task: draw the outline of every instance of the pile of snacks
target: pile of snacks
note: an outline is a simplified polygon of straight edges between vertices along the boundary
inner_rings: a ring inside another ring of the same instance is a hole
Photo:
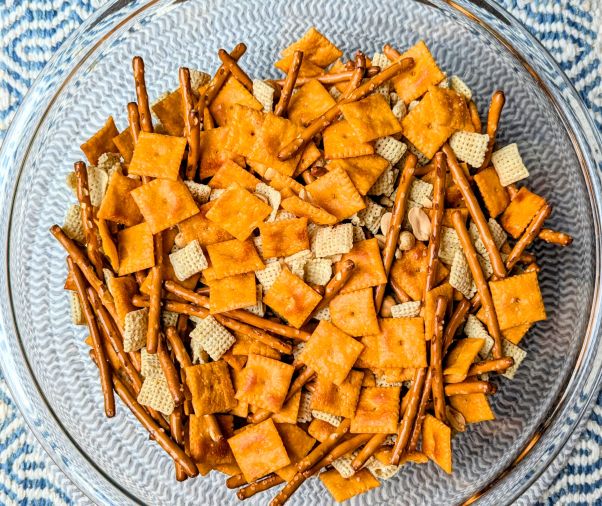
[[[446,77],[422,40],[402,54],[388,45],[370,59],[358,50],[353,60],[342,61],[342,52],[314,28],[284,51],[276,66],[287,74],[282,81],[251,79],[237,63],[247,48],[241,43],[230,53],[220,49],[221,66],[214,77],[181,67],[178,88],[149,105],[142,59],[135,57],[133,64],[137,103],[127,104],[129,126],[119,133],[112,118],[81,147],[89,163],[78,162],[68,180],[78,197],[63,226],[50,229],[69,254],[67,282],[74,323],[88,325],[90,353],[99,370],[107,417],[115,414],[114,391],[174,461],[178,481],[214,470],[231,475],[226,484],[242,499],[284,483],[271,504],[283,504],[306,479],[317,474],[337,502],[351,498],[394,476],[403,464],[433,461],[448,474],[452,472],[452,435],[472,423],[495,419],[488,398],[503,382],[489,376],[496,371],[511,380],[527,353],[518,345],[534,323],[546,317],[538,282],[536,258],[525,250],[537,239],[566,246],[571,236],[542,228],[552,208],[545,198],[515,184],[529,176],[516,144],[494,147],[505,94],[494,92],[484,129],[469,87],[458,76]]]

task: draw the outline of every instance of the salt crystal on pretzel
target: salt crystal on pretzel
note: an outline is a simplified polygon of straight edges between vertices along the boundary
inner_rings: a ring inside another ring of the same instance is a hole
[[[386,210],[384,208],[370,199],[365,199],[366,207],[362,210],[357,213],[357,215],[363,222],[368,229],[374,234],[378,233],[382,216]]]
[[[210,186],[192,181],[186,180],[184,183],[197,203],[201,204],[205,204],[209,201],[212,190]]]
[[[514,377],[520,365],[527,356],[527,352],[519,347],[515,345],[506,339],[503,339],[502,344],[502,355],[512,357],[514,360],[514,365],[507,369],[502,375],[507,378],[512,380]]]
[[[168,310],[163,310],[161,313],[161,321],[164,328],[172,327],[176,326],[179,318],[179,314]]]
[[[184,247],[169,255],[169,259],[178,280],[183,281],[202,271],[208,267],[208,263],[203,252],[198,240],[193,240]]]
[[[308,391],[302,391],[299,409],[297,417],[297,423],[306,423],[311,422],[312,418],[311,401],[312,394]]]
[[[137,351],[146,345],[146,340],[148,324],[148,308],[144,308],[135,311],[131,311],[126,314],[124,320],[123,343],[124,351],[129,352]]]
[[[234,344],[236,340],[232,334],[216,320],[213,316],[209,315],[200,322],[190,334],[191,342],[196,341],[209,355],[215,361],[219,360],[228,349]]]
[[[264,81],[259,79],[253,79],[253,96],[259,101],[263,108],[263,112],[271,112],[273,108],[274,96],[275,91],[273,87],[268,84]]]
[[[343,419],[343,417],[330,414],[323,411],[312,409],[311,413],[314,418],[324,421],[336,427],[340,425]]]
[[[147,352],[146,348],[141,348],[141,370],[140,372],[143,378],[148,378],[159,375],[163,375],[162,369],[160,364],[159,359],[157,354],[151,354]]]
[[[476,294],[476,286],[473,281],[468,263],[462,251],[456,251],[451,267],[449,277],[449,281],[450,285],[462,293],[466,299],[470,299]]]
[[[383,195],[390,196],[395,189],[395,184],[399,171],[393,168],[389,168],[384,171],[368,192],[368,195]]]
[[[486,156],[489,139],[488,134],[482,134],[474,132],[458,131],[453,134],[449,140],[449,144],[458,159],[474,167],[480,167]]]
[[[332,255],[348,253],[353,248],[353,224],[346,223],[332,227],[320,227],[317,231],[314,243],[313,242],[315,256],[319,258],[327,257]]]
[[[166,378],[162,373],[145,378],[137,398],[138,403],[152,408],[167,416],[173,412],[175,405],[173,398],[169,390]]]
[[[374,153],[386,159],[392,165],[397,164],[407,150],[407,146],[402,142],[397,140],[389,136],[376,139],[374,146],[376,152]]]
[[[482,338],[485,342],[479,353],[479,357],[486,358],[493,348],[494,341],[481,321],[475,315],[468,315],[464,328],[464,334],[470,338]]]
[[[346,479],[351,478],[355,474],[355,470],[351,464],[358,452],[356,451],[349,454],[340,457],[334,460],[331,464],[334,469],[336,469],[341,476]]]
[[[516,143],[512,143],[492,153],[491,160],[500,180],[501,185],[504,187],[528,177],[529,173],[522,160]]]
[[[456,75],[452,75],[449,79],[449,84],[452,90],[456,91],[458,93],[463,96],[468,100],[472,100],[472,91],[468,86],[460,77]]]
[[[412,301],[394,305],[390,308],[392,317],[394,318],[417,317],[420,315],[421,301]]]
[[[277,190],[266,184],[261,182],[256,185],[255,189],[255,193],[263,196],[267,198],[269,204],[272,208],[270,215],[266,220],[267,222],[271,222],[275,221],[280,206],[281,200],[281,193]]]
[[[85,244],[85,237],[82,219],[81,209],[78,204],[72,204],[69,208],[66,214],[64,224],[62,228],[65,234],[70,238],[82,244]]]
[[[77,294],[75,291],[68,291],[72,323],[76,325],[82,325],[86,324],[83,312],[81,303]]]
[[[314,259],[308,260],[304,267],[305,273],[305,280],[306,282],[318,285],[326,285],[332,277],[332,260],[324,258],[320,258],[318,259]]]
[[[449,227],[441,227],[441,239],[439,255],[440,261],[452,266],[455,255],[457,251],[462,251],[461,245],[458,237],[454,229]]]
[[[409,199],[423,207],[432,207],[433,185],[424,181],[420,179],[415,179],[413,182],[410,190]]]
[[[264,269],[259,270],[255,271],[255,275],[266,293],[272,286],[279,275],[282,269],[282,267],[279,262],[273,262],[267,264]]]

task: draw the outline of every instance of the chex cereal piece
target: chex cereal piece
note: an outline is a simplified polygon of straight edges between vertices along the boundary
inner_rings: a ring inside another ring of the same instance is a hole
[[[489,167],[474,175],[473,177],[490,216],[494,218],[504,211],[508,205],[510,201],[508,194],[504,187],[501,185],[499,177],[496,171],[493,167]]]
[[[298,89],[291,98],[287,111],[288,118],[295,123],[306,127],[311,121],[320,116],[334,105],[335,101],[323,85],[318,80],[311,80]]]
[[[264,317],[265,313],[265,306],[263,303],[263,289],[261,284],[256,285],[256,302],[254,305],[246,306],[245,309],[251,313]]]
[[[450,285],[462,293],[464,297],[470,300],[476,292],[476,287],[473,281],[469,267],[465,257],[462,251],[456,251],[450,271],[450,276],[449,281]]]
[[[372,199],[367,198],[365,202],[366,206],[363,210],[358,211],[357,216],[364,224],[373,234],[377,234],[379,230],[382,216],[386,210],[383,207],[371,200]]]
[[[386,136],[376,140],[374,146],[375,150],[375,154],[384,158],[392,165],[397,164],[407,150],[407,146],[402,142],[397,140],[392,137]]]
[[[366,464],[366,468],[377,478],[382,480],[386,480],[391,478],[396,475],[399,470],[401,466],[397,466],[383,463],[376,458],[371,458]]]
[[[321,299],[321,296],[312,289],[298,277],[291,273],[289,269],[285,268],[281,272],[268,290],[264,297],[264,303],[286,320],[291,325],[296,328],[300,328]]]
[[[280,214],[278,210],[280,206],[282,198],[279,191],[264,183],[260,181],[255,187],[255,193],[263,196],[267,198],[269,204],[272,208],[272,211],[266,221],[269,222],[277,221],[278,214]]]
[[[173,326],[174,328],[176,325],[179,317],[178,313],[173,312],[171,311],[163,310],[161,313],[161,320],[162,324],[165,328]]]
[[[503,356],[509,356],[513,358],[514,362],[513,366],[506,370],[502,375],[509,379],[513,379],[518,369],[523,361],[527,357],[527,352],[519,347],[515,345],[506,339],[502,339],[502,352]]]
[[[395,183],[397,179],[399,172],[398,170],[390,167],[383,172],[370,189],[367,194],[370,195],[381,195],[390,196],[395,189]]]
[[[440,260],[448,265],[452,265],[457,251],[462,252],[462,248],[458,237],[454,229],[450,227],[441,227],[441,241],[439,255]]]
[[[76,325],[83,325],[87,323],[84,317],[82,308],[81,303],[78,296],[76,292],[72,291],[68,291],[72,323]]]
[[[472,96],[472,91],[468,86],[458,75],[453,75],[449,78],[449,82],[451,89],[464,96],[467,100],[471,100]]]
[[[459,339],[455,341],[446,357],[443,373],[446,377],[446,382],[458,382],[462,381],[466,378],[468,370],[481,351],[485,343],[484,339],[478,338],[472,338],[468,337],[464,339]]]
[[[480,167],[484,161],[487,150],[489,139],[489,135],[473,132],[459,131],[450,136],[449,144],[458,159],[465,162],[474,167]]]
[[[304,217],[269,223],[264,223],[260,224],[259,228],[262,239],[263,258],[269,258],[289,256],[304,250],[308,250],[310,246],[307,228],[308,219]]]
[[[183,281],[195,274],[200,272],[209,266],[198,240],[193,240],[184,247],[169,255],[169,259],[178,280]]]
[[[302,391],[300,404],[297,421],[299,423],[306,423],[310,422],[313,418],[311,412],[312,393],[308,391]]]
[[[319,375],[316,380],[311,398],[311,408],[322,413],[347,418],[353,417],[355,412],[362,384],[364,373],[353,369],[342,384],[338,386]],[[338,426],[339,425],[323,417],[321,419]],[[314,417],[320,418],[319,414]]]
[[[256,296],[257,294],[255,282],[255,276],[253,272],[250,272],[208,281],[210,289],[210,313],[214,314],[255,305],[257,302]]]
[[[365,207],[364,201],[346,172],[340,168],[335,168],[313,182],[306,186],[306,191],[308,191],[315,203],[341,220],[349,217]]]
[[[497,281],[493,281],[489,283],[495,309],[501,330],[505,330],[509,328],[546,319],[546,314],[536,272],[526,272],[526,273],[513,276]]]
[[[233,345],[236,340],[232,334],[216,320],[213,316],[209,315],[198,324],[190,334],[191,340],[197,341],[201,346],[209,355],[214,361],[218,361],[225,352]]]
[[[163,375],[163,373],[157,354],[149,354],[145,348],[141,348],[141,374],[143,378],[149,378],[158,375]]]
[[[312,409],[311,413],[313,417],[317,419],[322,420],[336,427],[338,427],[342,421],[343,417],[334,415],[318,410]]]
[[[130,194],[131,191],[141,185],[140,181],[123,175],[116,170],[110,177],[106,191],[98,212],[98,218],[113,221],[128,226],[136,225],[142,221],[142,216],[138,207]]]
[[[451,429],[444,423],[428,413],[423,421],[422,444],[422,451],[442,469],[448,474],[452,473]]]
[[[272,221],[277,222],[279,221],[288,220],[296,218],[296,217],[293,213],[283,210],[281,210],[276,213],[274,220],[271,220],[271,216],[268,220],[265,220],[269,222]],[[308,223],[309,226],[312,223]]]
[[[328,257],[332,255],[347,253],[353,248],[353,224],[347,223],[332,227],[320,227],[317,231],[313,245],[313,250],[317,258]]]
[[[353,225],[353,243],[354,243],[366,240],[366,237],[363,228],[360,226]]]
[[[128,169],[128,173],[136,175],[167,179],[175,181],[178,177],[180,168],[180,164],[184,154],[186,146],[186,138],[147,132],[142,131],[140,134],[134,150],[133,156]]]
[[[273,262],[266,265],[264,269],[256,270],[255,273],[256,276],[261,285],[266,292],[270,289],[279,275],[282,269],[281,264],[277,262]]]
[[[329,308],[328,307],[324,307],[313,315],[313,318],[319,321],[331,321],[331,317]]]
[[[378,138],[395,134],[401,132],[401,125],[391,111],[387,102],[381,94],[372,94],[363,99],[353,102],[342,104],[340,107],[341,112],[350,125],[360,142],[368,142]]]
[[[355,243],[349,253],[344,254],[340,262],[335,265],[335,273],[348,258],[355,263],[355,268],[346,284],[344,286],[340,293],[345,293],[373,286],[377,286],[387,282],[387,277],[385,273],[377,238],[373,238],[368,240]]]
[[[381,71],[390,66],[391,62],[384,53],[375,52],[371,60],[372,66],[376,66],[380,67]]]
[[[323,484],[330,493],[334,500],[338,502],[343,502],[377,487],[380,485],[379,481],[375,478],[369,470],[364,468],[359,470],[350,478],[343,478],[335,468],[321,473],[319,477]]]
[[[228,367],[224,361],[220,360],[219,361],[190,366],[184,368],[186,381],[192,397],[192,402],[195,414],[200,415],[224,412],[235,407],[236,401]]]
[[[491,218],[488,221],[488,226],[492,234],[492,236],[497,248],[500,249],[507,240],[507,235],[499,223],[495,219]]]
[[[282,260],[288,265],[297,262],[306,262],[314,257],[313,253],[308,249],[304,249],[300,251],[286,257]]]
[[[488,254],[487,253],[483,255],[477,255],[477,258],[480,264],[486,279],[489,279],[493,274],[493,267]]]
[[[387,434],[396,432],[399,418],[400,392],[400,387],[366,387],[361,390],[358,404],[355,415],[351,421],[350,433],[382,433]]]
[[[306,282],[319,285],[326,285],[330,280],[332,276],[332,264],[331,260],[323,258],[314,259],[308,260],[304,267],[304,278]]]
[[[121,276],[153,267],[155,263],[154,250],[153,235],[147,223],[144,222],[137,225],[124,229],[119,232],[117,237],[118,255],[120,261],[118,274]]]
[[[365,195],[372,187],[378,179],[389,166],[389,162],[381,156],[375,155],[367,155],[350,158],[338,159],[330,160],[326,167],[329,171],[338,167],[343,169],[349,176],[355,187],[361,195]]]
[[[432,203],[433,185],[424,181],[420,179],[415,179],[412,184],[410,189],[409,200],[413,201],[423,207],[431,207]]]
[[[492,163],[499,177],[502,186],[507,186],[529,176],[529,173],[522,160],[516,143],[512,143],[492,153],[491,158]]]
[[[485,342],[479,353],[482,358],[486,358],[489,354],[493,346],[494,342],[493,338],[489,334],[487,330],[480,320],[475,315],[468,315],[464,328],[464,334],[470,338],[479,338],[484,340]]]
[[[340,476],[346,479],[350,478],[354,475],[356,471],[351,465],[354,459],[358,452],[354,450],[354,452],[342,456],[338,458],[331,463],[332,467],[340,474]]]
[[[128,352],[137,351],[146,345],[146,338],[148,326],[148,308],[144,308],[137,310],[128,312],[125,316],[124,323],[124,332],[123,345],[124,351]]]
[[[318,206],[313,205],[303,200],[297,196],[291,196],[282,201],[281,205],[286,210],[299,217],[306,217],[315,224],[320,225],[331,225],[337,223],[337,217]]]
[[[212,189],[226,189],[234,184],[239,185],[250,191],[254,191],[255,187],[260,183],[260,180],[254,176],[248,171],[236,163],[231,160],[226,160],[219,168],[212,178],[210,180],[208,184]]]
[[[318,375],[331,382],[340,385],[344,382],[363,349],[363,345],[327,321],[320,321],[318,326],[311,335],[299,357],[300,361],[316,371]]]
[[[416,317],[420,316],[421,301],[412,301],[395,305],[391,307],[391,314],[393,318]]]
[[[238,105],[242,105],[246,107],[260,111],[262,110],[262,105],[234,76],[230,75],[226,80],[224,84],[219,91],[217,95],[212,101],[209,107],[210,112],[218,125],[223,126],[229,123],[234,106]]]
[[[209,256],[211,267],[214,271],[217,279],[238,274],[243,274],[247,272],[256,271],[265,267],[256,250],[251,240],[243,241],[234,239],[229,241],[225,241],[213,244],[207,245],[207,252]]]
[[[402,100],[396,99],[397,95],[396,93],[390,93],[390,99],[392,106],[392,112],[394,115],[400,122],[407,113],[407,106]]]
[[[328,126],[323,133],[323,137],[324,155],[326,159],[334,159],[356,157],[373,154],[375,149],[372,144],[368,142],[361,142],[349,122],[345,120],[341,120]]]
[[[501,225],[513,238],[517,239],[522,233],[532,220],[535,215],[545,204],[545,199],[538,195],[529,191],[526,187],[522,187],[517,194],[504,211],[500,219]]]
[[[85,244],[85,237],[81,213],[81,207],[77,204],[72,204],[69,208],[66,214],[64,224],[62,228],[66,235],[70,238],[80,243]]]
[[[187,180],[183,182],[186,185],[194,199],[198,204],[204,204],[208,202],[210,195],[212,191],[210,186],[194,182],[194,181]]]
[[[87,166],[88,183],[88,187],[90,195],[90,200],[93,207],[99,207],[101,204],[107,190],[109,179],[107,172],[94,166]]]
[[[253,79],[253,95],[259,102],[262,106],[264,112],[271,112],[273,108],[274,88],[265,82],[259,79]]]
[[[173,412],[175,405],[173,398],[169,390],[165,376],[162,373],[145,378],[137,398],[137,401],[144,406],[148,406],[168,416]]]
[[[112,117],[110,115],[101,129],[94,133],[94,135],[80,146],[81,149],[91,164],[96,164],[99,158],[103,153],[110,152],[118,152],[112,139],[119,134]]]
[[[352,292],[337,295],[330,301],[329,306],[332,323],[345,332],[352,336],[360,336],[379,333],[379,326],[377,316],[374,304],[373,288],[366,288]]]

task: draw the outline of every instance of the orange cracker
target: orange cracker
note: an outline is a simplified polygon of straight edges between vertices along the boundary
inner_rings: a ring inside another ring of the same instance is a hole
[[[255,280],[255,276],[253,272],[222,278],[218,280],[214,280],[210,282],[210,313],[213,314],[251,306],[257,303]]]
[[[268,223],[261,223],[260,230],[264,258],[283,257],[289,256],[300,251],[309,249],[309,237],[307,227],[308,219],[304,217],[302,218],[291,219]]]
[[[428,413],[424,420],[422,430],[422,451],[442,469],[448,474],[452,473],[451,429],[441,421]]]
[[[304,55],[303,59],[311,62],[323,68],[334,62],[338,58],[342,56],[342,52],[320,32],[315,27],[311,27],[300,39],[281,51],[281,56],[286,56],[293,55],[295,51],[302,51]]]
[[[345,332],[352,336],[361,336],[371,334],[375,334],[379,332],[379,326],[376,312],[374,304],[374,297],[372,287],[363,289],[343,294],[339,294],[332,299],[329,305],[330,314],[332,323]]]
[[[245,157],[249,157],[254,150],[261,131],[265,116],[263,112],[247,107],[241,105],[237,105],[232,109],[231,118],[231,123],[227,130],[227,134],[225,146],[226,149]]]
[[[130,193],[140,210],[152,233],[155,234],[172,226],[198,213],[199,210],[187,186],[181,181],[175,181],[164,179],[155,179],[135,189]]]
[[[406,381],[410,381],[413,379],[415,372],[415,368],[388,368],[372,368],[372,370],[377,377],[378,377],[380,381],[388,383],[400,383]]]
[[[397,76],[392,79],[397,95],[407,104],[423,95],[431,85],[437,84],[445,78],[445,74],[439,69],[426,44],[422,40],[401,55],[402,58],[410,57],[414,59],[414,66],[408,71]]]
[[[341,220],[349,217],[366,207],[364,200],[355,187],[347,174],[343,169],[335,168],[305,187],[310,194],[315,204],[316,204]]]
[[[227,80],[211,103],[209,109],[218,126],[223,126],[227,124],[230,118],[230,115],[235,105],[240,105],[261,111],[263,107],[259,101],[233,76],[229,76]]]
[[[233,239],[233,236],[216,223],[206,218],[207,213],[215,203],[215,201],[211,201],[204,204],[199,207],[199,212],[191,217],[179,223],[178,226],[184,245],[194,240],[198,240],[200,245],[204,246]]]
[[[228,160],[232,160],[239,165],[244,165],[244,158],[240,155],[226,148],[228,136],[231,129],[226,127],[203,130],[200,135],[200,178],[203,179],[213,176],[224,163]],[[241,105],[241,109],[252,111],[262,117],[261,113],[252,109],[244,108]]]
[[[222,438],[219,442],[215,442],[210,436],[210,429],[206,417],[191,414],[189,418],[188,435],[188,446],[190,451],[190,455],[197,464],[202,475],[206,474],[217,466],[234,463],[234,457],[226,440]],[[220,420],[231,419],[231,415],[219,415],[217,419],[222,432],[226,432],[225,436],[230,436],[225,429],[227,428],[227,424],[220,424]]]
[[[263,422],[250,426],[227,440],[237,462],[247,482],[250,483],[291,463],[282,440],[274,423],[270,418]]]
[[[166,133],[171,136],[182,137],[184,134],[184,116],[183,112],[184,108],[181,91],[179,88],[167,94],[160,100],[155,103],[151,106],[152,111],[157,117],[164,128]]]
[[[142,221],[142,216],[138,207],[130,194],[131,191],[139,187],[142,184],[136,180],[123,175],[119,171],[114,171],[110,177],[106,192],[98,211],[98,218],[111,221],[128,226],[136,225]]]
[[[118,250],[118,254],[120,262],[118,275],[122,276],[152,267],[155,263],[153,237],[151,230],[147,223],[144,222],[137,225],[121,230],[118,234],[117,240]]]
[[[306,343],[299,357],[299,361],[305,364],[325,379],[337,385],[342,385],[362,350],[363,345],[327,321],[322,320],[312,334],[310,338]]]
[[[277,423],[292,424],[296,424],[297,422],[300,407],[301,397],[301,391],[297,391],[288,401],[286,401],[283,405],[281,409],[277,412],[273,414],[272,419]]]
[[[287,160],[283,161],[278,158],[278,154],[280,150],[295,138],[300,131],[299,127],[287,119],[276,116],[271,113],[266,114],[258,136],[257,140],[248,156],[248,158],[268,166],[287,176],[293,176],[301,155],[298,154]]]
[[[288,391],[294,370],[294,366],[266,357],[253,354],[249,356],[236,392],[236,399],[255,405],[273,412],[278,412],[282,407]]]
[[[366,349],[371,349],[376,343],[377,353],[377,368],[415,368],[426,367],[426,346],[424,332],[424,320],[420,317],[413,318],[382,318],[379,322],[381,331],[376,335],[374,340],[367,336],[362,339],[362,343],[366,345]]]
[[[169,179],[174,181],[178,179],[181,163],[186,146],[186,139],[183,137],[174,137],[167,135],[146,132],[141,131],[129,167],[129,173],[137,175]]]
[[[318,80],[311,80],[300,87],[296,93],[291,97],[287,111],[287,115],[290,120],[295,123],[306,127],[311,121],[320,116],[337,103],[323,85]]]
[[[256,187],[261,181],[254,176],[248,171],[236,163],[231,160],[225,160],[215,174],[207,184],[212,188],[224,189],[233,184],[237,184],[250,191],[254,191]]]
[[[324,72],[323,68],[313,63],[305,58],[304,57],[299,68],[298,77],[314,77],[322,75]],[[293,59],[295,55],[289,55],[282,58],[273,65],[280,70],[287,74],[292,64]]]
[[[497,172],[492,166],[477,173],[473,176],[481,196],[490,216],[494,218],[504,211],[510,202],[508,194],[506,190],[501,184]]]
[[[335,469],[331,469],[318,475],[320,479],[335,501],[342,502],[380,486],[380,483],[366,467],[358,471],[352,476],[348,478],[343,478],[339,472]]]
[[[453,287],[447,282],[446,282],[427,292],[425,299],[424,312],[425,336],[426,340],[430,340],[434,334],[434,325],[436,301],[439,296],[445,297],[449,303],[452,299],[453,295]]]
[[[264,303],[276,312],[290,324],[296,328],[300,328],[320,301],[322,297],[298,277],[291,273],[288,268],[283,268],[271,287],[264,296]]]
[[[536,272],[526,272],[526,273],[513,276],[497,281],[491,281],[489,284],[495,309],[501,330],[505,330],[516,326],[539,321],[546,319],[546,314]]]
[[[545,204],[545,199],[529,191],[526,187],[522,187],[500,217],[500,222],[503,227],[513,238],[517,239],[522,233],[532,220],[535,215]]]
[[[249,337],[245,334],[234,332],[236,339],[236,341],[230,350],[233,355],[249,355],[254,354],[263,356],[277,360],[280,360],[281,354],[276,350],[267,345]]]
[[[117,272],[119,266],[119,262],[118,251],[113,239],[110,229],[106,220],[101,219],[96,221],[102,249],[102,251],[108,259],[112,269]]]
[[[303,200],[297,196],[293,195],[285,199],[281,203],[281,207],[299,217],[307,217],[312,222],[318,225],[331,225],[338,222],[338,218],[321,208],[313,205]]]
[[[325,421],[320,419],[314,418],[310,423],[307,430],[309,434],[319,442],[324,442],[330,435],[336,431],[337,427]]]
[[[105,153],[116,153],[118,150],[113,139],[119,135],[119,132],[116,127],[112,116],[109,116],[101,129],[96,132],[93,136],[80,146],[86,157],[92,165],[96,165],[100,156]]]
[[[337,59],[330,67],[327,74],[335,74],[339,73],[344,72],[348,70],[345,65],[341,60],[342,59]],[[342,81],[344,82],[337,83],[333,85],[339,92],[344,93],[349,85],[349,81]]]
[[[313,437],[309,436],[301,427],[297,426],[296,422],[286,423],[275,423],[291,462],[290,465],[276,471],[277,475],[286,480],[290,480],[296,474],[297,470],[294,464],[299,461],[308,454],[313,447],[316,441]]]
[[[233,388],[227,365],[222,359],[218,361],[186,367],[185,372],[186,382],[191,394],[194,411],[196,415],[202,415],[228,411],[236,405]]]
[[[123,326],[126,314],[137,309],[131,302],[132,297],[138,292],[138,286],[134,278],[130,276],[121,276],[119,277],[110,277],[107,281],[107,285],[114,302],[119,325]]]
[[[485,340],[480,338],[464,338],[456,341],[446,357],[443,374],[448,377],[445,381],[450,381],[450,378],[457,382],[463,381],[466,378],[468,370],[485,344]]]
[[[335,416],[340,416],[346,418],[350,418],[354,416],[359,397],[364,376],[363,372],[352,370],[342,384],[338,386],[319,375],[315,384],[314,390],[311,397],[311,409],[325,412]]]
[[[346,293],[364,288],[375,286],[386,283],[387,279],[382,261],[377,239],[373,238],[355,243],[351,251],[343,255],[341,261],[334,265],[337,273],[348,258],[354,262],[355,267],[349,279],[340,292],[341,293]]]
[[[355,415],[351,421],[350,433],[380,433],[391,434],[396,432],[399,419],[400,391],[400,387],[366,387],[361,390],[358,404]]]
[[[502,331],[502,336],[513,344],[518,345],[523,338],[534,324],[530,323],[524,323],[526,324],[519,325],[506,329]]]
[[[309,168],[317,161],[323,156],[322,151],[318,148],[314,142],[309,142],[305,148],[302,153],[294,173],[292,177],[296,177]]]
[[[211,265],[215,273],[217,279],[238,274],[242,274],[262,269],[265,267],[255,248],[254,244],[250,240],[246,241],[240,241],[234,238],[233,240],[216,243],[207,246],[207,252],[209,256]]]
[[[484,421],[495,420],[495,415],[490,406],[486,394],[480,393],[472,393],[474,394],[459,395],[455,395],[448,398],[448,401],[452,407],[461,413],[464,417],[467,423],[476,423]]]
[[[226,230],[236,238],[242,242],[249,237],[255,228],[267,218],[272,211],[271,207],[242,187],[237,185],[230,188],[220,197],[206,214],[207,218]]]
[[[120,133],[115,138],[114,136],[113,141],[124,161],[129,164],[132,158],[135,145],[133,137],[131,133],[131,129],[128,127]]]
[[[401,126],[381,93],[375,93],[361,100],[340,105],[341,112],[360,142],[368,142],[378,138],[395,134],[401,132]]]
[[[327,127],[323,132],[324,152],[325,159],[346,158],[374,154],[374,147],[371,143],[361,142],[349,122],[345,120],[341,120]]]
[[[249,407],[248,403],[240,400],[236,400],[236,406],[232,409],[230,411],[231,414],[242,418],[246,418],[249,414]],[[242,373],[243,369],[237,370],[232,368],[230,369],[231,377],[235,393],[238,390],[243,380],[243,375]],[[232,348],[226,353],[232,353]]]
[[[378,179],[382,175],[389,165],[388,161],[380,156],[376,155],[368,155],[342,159],[333,159],[325,166],[329,171],[338,168],[343,169],[348,175],[356,188],[361,195],[366,195],[370,189]]]

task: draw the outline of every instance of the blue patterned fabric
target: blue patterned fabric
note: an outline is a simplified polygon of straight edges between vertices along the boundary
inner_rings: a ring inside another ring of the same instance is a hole
[[[107,0],[0,0],[0,143],[11,119],[35,77],[55,51],[72,31],[88,16]],[[518,0],[498,0],[536,36],[554,57],[571,80],[587,105],[600,129],[602,125],[602,0],[556,0],[540,1]],[[46,505],[85,504],[89,502],[49,459],[31,434],[15,406],[0,373],[0,504]],[[602,393],[578,443],[564,468],[540,500],[540,504],[551,505],[560,504],[581,505],[602,504]]]

